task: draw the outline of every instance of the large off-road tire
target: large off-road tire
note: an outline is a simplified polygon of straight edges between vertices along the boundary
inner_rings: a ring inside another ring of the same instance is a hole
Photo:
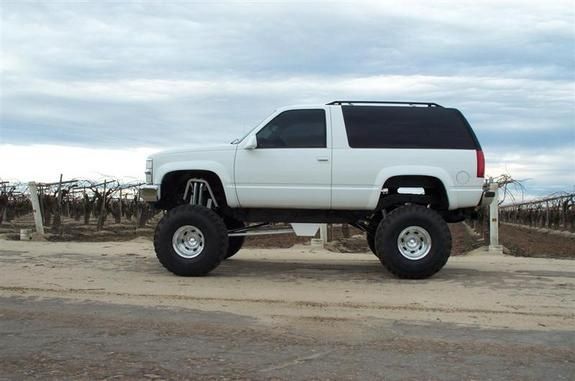
[[[158,259],[163,266],[174,274],[184,276],[204,276],[217,267],[227,254],[228,246],[227,228],[221,217],[212,210],[202,206],[192,205],[181,205],[170,210],[162,219],[156,228],[154,238],[154,247]]]
[[[367,232],[366,235],[366,239],[368,246],[372,253],[378,256],[375,245],[375,234],[373,233]]]
[[[236,237],[229,237],[227,254],[226,255],[226,259],[231,257],[237,253],[241,248],[245,240],[245,236],[240,236]],[[242,228],[246,225],[241,221],[229,217],[224,220],[228,230]]]
[[[369,222],[366,232],[366,238],[368,246],[372,253],[376,255],[379,259],[379,256],[376,250],[375,243],[375,237],[378,226],[382,219],[382,215],[381,212],[376,212],[371,218]]]
[[[439,214],[433,210],[419,205],[408,205],[397,208],[390,213],[380,222],[375,235],[375,247],[382,263],[389,271],[400,278],[421,279],[429,277],[436,273],[446,264],[451,252],[451,235],[447,224]]]

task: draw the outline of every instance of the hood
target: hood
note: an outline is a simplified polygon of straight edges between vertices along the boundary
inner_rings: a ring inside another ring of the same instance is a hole
[[[164,150],[153,154],[148,157],[154,159],[172,156],[177,156],[182,154],[186,154],[204,152],[230,151],[234,151],[237,147],[237,145],[231,144],[221,144],[223,145],[205,146],[198,146],[182,147]]]

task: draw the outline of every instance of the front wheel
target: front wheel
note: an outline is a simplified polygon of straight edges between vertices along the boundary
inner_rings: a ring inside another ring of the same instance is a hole
[[[222,219],[212,210],[202,206],[194,205],[183,205],[171,209],[162,219],[156,228],[154,239],[154,246],[158,260],[167,269],[176,275],[187,276],[200,276],[205,275],[217,267],[227,254],[228,246],[227,228]]]
[[[401,278],[420,279],[429,277],[436,273],[446,264],[451,252],[451,235],[447,224],[439,214],[433,210],[419,205],[407,205],[395,209],[380,222],[375,235],[375,247],[382,263],[390,272]]]

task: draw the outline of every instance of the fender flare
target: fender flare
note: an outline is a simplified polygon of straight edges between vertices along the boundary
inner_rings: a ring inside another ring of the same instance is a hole
[[[189,161],[182,161],[170,162],[162,165],[155,169],[154,177],[160,180],[160,184],[162,184],[166,175],[172,172],[179,171],[206,171],[214,173],[221,181],[228,206],[233,207],[237,206],[238,204],[237,196],[233,185],[232,174],[224,165],[215,161],[205,160],[191,160]],[[157,197],[161,198],[160,192]]]
[[[457,203],[454,196],[450,190],[453,186],[453,182],[448,172],[441,168],[432,166],[423,166],[419,165],[415,166],[409,165],[403,165],[384,168],[378,173],[375,180],[374,187],[376,190],[372,195],[368,203],[375,208],[379,200],[382,188],[388,179],[397,176],[423,176],[436,178],[441,181],[445,189],[447,199],[449,206]]]

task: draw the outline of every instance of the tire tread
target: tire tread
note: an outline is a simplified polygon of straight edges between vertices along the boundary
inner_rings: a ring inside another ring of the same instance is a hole
[[[196,205],[181,205],[170,210],[160,221],[155,229],[154,238],[154,248],[158,259],[164,268],[177,275],[186,276],[201,276],[207,274],[218,266],[225,257],[228,245],[227,228],[222,219],[212,210],[202,206]],[[173,255],[166,255],[163,251],[162,245],[164,245],[162,234],[173,222],[173,221],[190,214],[198,215],[208,220],[210,224],[214,226],[217,237],[212,245],[217,245],[213,249],[216,253],[220,252],[219,256],[210,255],[208,259],[197,263],[190,263],[186,265],[176,265]]]
[[[439,229],[440,240],[443,241],[443,245],[446,247],[447,255],[443,254],[439,260],[433,261],[431,265],[423,271],[416,273],[404,270],[395,265],[393,261],[385,260],[385,255],[381,256],[380,261],[385,268],[391,273],[399,278],[410,279],[420,279],[427,278],[433,275],[443,268],[448,260],[452,245],[451,233],[447,224],[443,219],[441,215],[434,210],[418,205],[405,205],[390,212],[379,224],[375,237],[375,248],[381,248],[384,244],[385,234],[382,233],[391,228],[398,219],[406,215],[420,214],[429,218]]]

